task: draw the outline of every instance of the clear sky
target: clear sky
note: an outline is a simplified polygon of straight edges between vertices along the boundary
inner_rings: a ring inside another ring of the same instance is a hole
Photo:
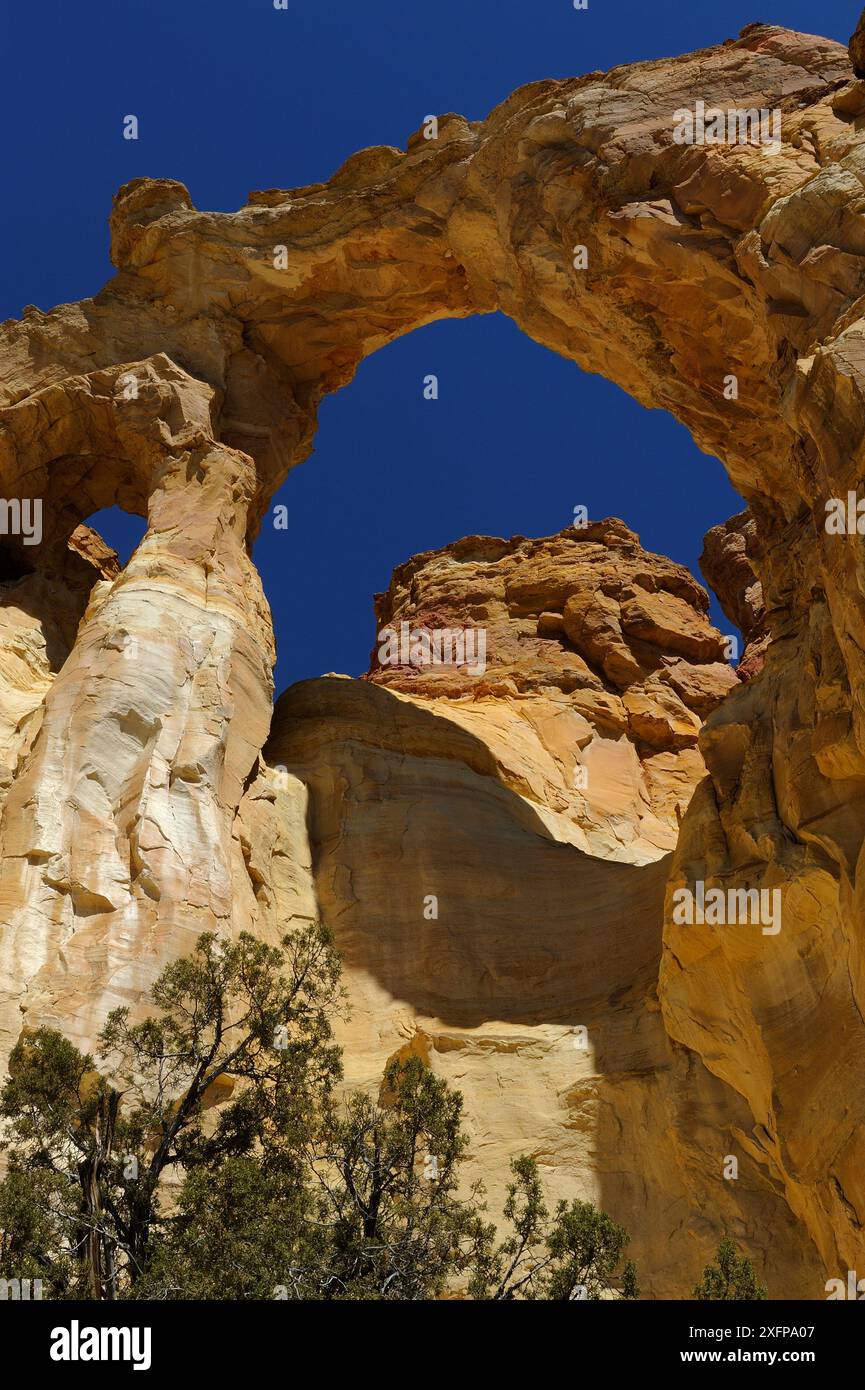
[[[353,152],[373,143],[401,146],[428,114],[455,111],[477,120],[521,84],[685,52],[730,38],[756,19],[847,41],[861,6],[840,0],[593,0],[579,13],[571,0],[293,0],[277,11],[272,0],[17,0],[4,15],[0,110],[4,135],[4,195],[0,209],[0,318],[18,317],[26,303],[45,308],[92,294],[109,278],[107,219],[114,191],[140,174],[180,179],[201,209],[233,210],[253,188],[292,187],[325,179]],[[741,507],[718,462],[701,455],[684,429],[665,413],[645,411],[611,385],[536,345],[499,314],[430,325],[365,361],[351,386],[324,401],[315,455],[292,474],[274,501],[287,504],[289,530],[264,529],[255,552],[274,613],[279,653],[277,687],[330,670],[361,673],[374,639],[372,593],[386,587],[394,564],[470,533],[540,536],[562,529],[582,502],[592,518],[618,514],[639,532],[645,547],[670,555],[696,572],[703,532]],[[109,516],[100,530],[125,555],[141,530],[138,520]],[[421,383],[428,372],[439,376],[439,400],[424,401]],[[139,116],[139,140],[122,139],[123,116]]]

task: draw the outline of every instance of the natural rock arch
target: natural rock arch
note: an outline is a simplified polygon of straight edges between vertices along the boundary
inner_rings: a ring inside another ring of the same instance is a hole
[[[865,93],[840,45],[770,26],[750,26],[738,40],[694,55],[521,88],[480,124],[443,116],[435,141],[413,136],[406,153],[384,147],[355,154],[327,184],[255,194],[237,214],[197,213],[180,183],[138,179],[119,192],[111,220],[117,275],[96,299],[26,315],[0,330],[0,463],[6,495],[46,499],[45,574],[59,572],[66,538],[95,508],[116,502],[149,515],[148,535],[120,579],[96,584],[69,660],[30,721],[11,735],[7,761],[18,762],[2,825],[0,1027],[5,1052],[27,1010],[72,1020],[85,1036],[114,999],[135,998],[162,963],[205,927],[236,930],[256,922],[255,883],[238,811],[268,731],[273,636],[248,547],[276,486],[311,449],[317,406],[377,346],[432,319],[502,309],[534,338],[683,421],[701,448],[720,457],[757,521],[760,575],[774,638],[763,673],[710,716],[702,741],[710,773],[685,820],[672,883],[706,880],[783,888],[792,926],[773,955],[743,952],[701,929],[668,929],[661,987],[667,1030],[743,1097],[755,1124],[745,1143],[815,1241],[827,1269],[855,1268],[865,1210],[861,1155],[865,1093],[854,1081],[865,1046],[865,965],[856,929],[864,914],[865,748],[865,609],[860,537],[827,535],[823,503],[862,485],[863,190]],[[695,104],[781,110],[782,146],[774,153],[749,145],[677,145],[673,113]],[[826,1040],[804,1078],[790,1057],[799,1028]],[[842,1094],[832,1030],[847,1050]],[[154,640],[147,607],[161,603],[161,634]],[[816,973],[803,985],[802,955],[817,959]],[[587,268],[574,268],[575,246],[586,247]]]

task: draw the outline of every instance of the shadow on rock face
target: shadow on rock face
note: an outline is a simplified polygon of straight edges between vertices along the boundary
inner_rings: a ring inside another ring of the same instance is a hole
[[[368,970],[392,996],[458,1027],[471,1027],[491,1019],[513,1022],[580,1023],[586,1013],[625,991],[646,989],[657,976],[669,855],[641,867],[594,858],[570,844],[557,842],[529,802],[498,781],[489,747],[452,722],[370,684],[352,681],[301,682],[280,699],[266,756],[300,778],[309,788],[309,827],[318,900],[350,968]],[[436,900],[437,919],[429,919],[431,897]]]

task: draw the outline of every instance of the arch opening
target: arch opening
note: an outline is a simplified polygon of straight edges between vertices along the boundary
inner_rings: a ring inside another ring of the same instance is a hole
[[[322,402],[314,455],[292,471],[273,497],[252,552],[272,608],[277,647],[276,690],[331,670],[362,675],[375,641],[372,595],[387,589],[393,569],[413,556],[473,535],[548,536],[569,526],[579,505],[593,521],[615,514],[639,534],[644,548],[682,563],[709,592],[711,619],[722,632],[739,636],[698,569],[704,533],[744,507],[719,461],[703,456],[682,424],[664,411],[649,411],[620,388],[533,341],[502,313],[437,321],[390,343],[362,362],[352,382]]]
[[[116,554],[120,569],[124,568],[133,553],[137,548],[147,529],[147,520],[136,512],[127,511],[117,504],[93,512],[83,524],[97,533]]]

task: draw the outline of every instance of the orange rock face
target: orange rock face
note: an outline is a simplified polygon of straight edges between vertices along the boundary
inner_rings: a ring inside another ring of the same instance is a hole
[[[719,599],[726,615],[741,631],[745,648],[738,667],[738,674],[741,679],[749,679],[761,670],[770,640],[761,583],[756,574],[758,531],[755,519],[746,511],[709,530],[705,537],[700,562],[702,572]]]
[[[728,664],[692,662],[678,650],[684,641],[711,655],[721,642],[705,616],[706,595],[683,568],[643,550],[629,528],[614,520],[540,540],[473,537],[402,564],[376,605],[379,641],[366,682],[334,677],[297,684],[278,700],[265,756],[268,767],[242,803],[245,831],[252,845],[290,840],[294,868],[268,880],[276,919],[302,919],[320,911],[334,927],[346,964],[353,1014],[342,1033],[349,1082],[376,1088],[385,1058],[418,1053],[465,1094],[473,1155],[471,1175],[485,1180],[494,1211],[504,1198],[510,1158],[527,1148],[540,1159],[551,1195],[579,1195],[615,1211],[633,1233],[633,1252],[656,1294],[681,1295],[716,1222],[748,1231],[749,1248],[776,1270],[787,1292],[812,1289],[820,1271],[789,1210],[748,1154],[735,1184],[720,1181],[710,1144],[733,1145],[728,1125],[748,1125],[742,1099],[666,1035],[657,996],[666,885],[680,820],[707,772],[696,745],[700,721],[691,706],[715,706],[738,680]],[[486,633],[486,670],[384,661],[391,634]],[[628,638],[618,620],[595,634],[598,663],[565,632],[562,616],[608,591],[618,608],[658,598],[652,637]],[[637,673],[629,685],[608,678],[602,658],[607,650],[625,651]],[[680,606],[688,618],[667,644],[660,635]],[[288,850],[260,854],[264,863],[285,864]]]
[[[141,1005],[154,975],[204,928],[274,935],[289,917],[323,916],[339,929],[358,1009],[351,1064],[365,1082],[398,1047],[418,1049],[466,1090],[480,1165],[495,1189],[513,1152],[534,1150],[560,1192],[591,1191],[633,1231],[648,1291],[682,1292],[725,1228],[740,1237],[778,1293],[823,1296],[823,1281],[864,1265],[865,1007],[865,584],[855,502],[865,494],[864,89],[840,44],[757,24],[735,41],[692,55],[522,87],[481,123],[442,116],[436,138],[355,154],[327,184],[257,193],[236,214],[199,213],[179,182],[136,179],[119,192],[110,224],[116,276],[97,297],[0,327],[0,475],[4,499],[42,503],[40,536],[4,535],[0,632],[0,1049],[4,1057],[23,1025],[45,1018],[88,1040],[114,1003]],[[753,549],[727,529],[717,543],[719,586],[744,623],[762,589],[762,655],[734,686],[699,586],[671,562],[647,555],[621,522],[541,541],[467,540],[402,567],[378,609],[379,625],[488,626],[484,675],[377,664],[368,680],[307,682],[282,697],[270,735],[273,644],[269,612],[248,552],[276,487],[311,450],[318,404],[381,345],[434,319],[502,309],[535,339],[684,422],[701,448],[721,458],[754,519]],[[116,503],[147,518],[147,534],[123,572],[76,529],[97,509]],[[780,895],[778,932],[757,921],[682,920],[681,903],[714,892]],[[829,510],[853,496],[852,526],[828,528]],[[706,112],[722,111],[724,138],[707,137]],[[573,1027],[586,1025],[591,1051],[575,1058]]]

